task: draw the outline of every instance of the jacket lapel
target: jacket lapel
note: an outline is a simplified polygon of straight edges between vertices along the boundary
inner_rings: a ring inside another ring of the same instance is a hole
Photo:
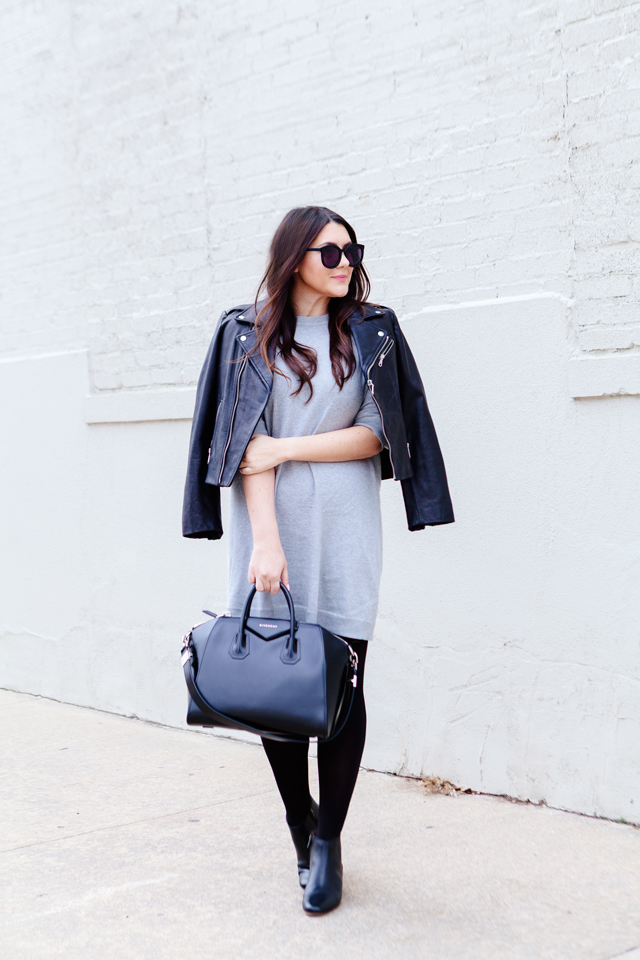
[[[272,375],[257,347],[257,338],[254,324],[256,315],[255,307],[251,304],[235,319],[244,326],[242,332],[236,335],[236,340],[244,354],[248,356],[249,361],[258,374],[270,390],[272,385],[273,379]]]
[[[388,327],[388,322],[382,310],[372,305],[367,304],[364,320],[362,319],[360,311],[356,311],[349,320],[353,339],[359,352],[360,362],[365,375],[383,340],[379,333],[382,329],[385,336],[390,334]]]

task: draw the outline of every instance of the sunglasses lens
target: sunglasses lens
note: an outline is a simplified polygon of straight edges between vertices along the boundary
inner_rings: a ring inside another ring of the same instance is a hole
[[[364,248],[362,244],[351,243],[345,247],[344,251],[348,261],[351,266],[358,266],[362,261]]]
[[[321,249],[321,257],[323,265],[328,268],[334,268],[339,264],[342,257],[342,252],[338,246],[334,244],[328,244]]]
[[[344,253],[350,266],[354,267],[360,264],[363,258],[364,246],[361,244],[351,243],[345,246],[344,251],[335,244],[328,244],[321,248],[321,258],[323,265],[327,268],[333,269],[339,265],[342,259],[342,254]]]

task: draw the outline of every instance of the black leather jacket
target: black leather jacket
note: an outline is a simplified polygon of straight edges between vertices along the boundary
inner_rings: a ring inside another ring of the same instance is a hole
[[[253,432],[270,396],[272,376],[258,351],[251,352],[256,342],[254,305],[247,305],[223,313],[211,342],[198,383],[192,428],[183,512],[183,533],[184,537],[218,539],[223,535],[220,506],[220,487],[231,485]],[[453,522],[454,518],[443,461],[418,370],[393,310],[367,304],[364,320],[360,311],[355,312],[350,321],[353,343],[373,397],[378,407],[388,448],[381,452],[382,477],[401,480],[409,530],[419,530],[426,526]]]

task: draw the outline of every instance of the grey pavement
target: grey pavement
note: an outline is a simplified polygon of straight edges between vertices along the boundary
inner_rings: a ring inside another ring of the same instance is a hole
[[[419,781],[362,771],[344,832],[345,893],[341,908],[323,918],[307,918],[302,911],[293,849],[267,762],[260,747],[193,731],[176,730],[26,695],[0,691],[2,754],[0,863],[2,871],[1,958],[87,960],[193,960],[239,958],[431,958],[435,960],[548,958],[572,960],[640,960],[640,831],[630,826],[484,796],[426,794]]]

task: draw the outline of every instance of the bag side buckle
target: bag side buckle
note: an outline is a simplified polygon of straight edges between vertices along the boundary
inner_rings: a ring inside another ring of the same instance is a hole
[[[358,655],[349,644],[349,657],[350,663],[353,673],[353,675],[350,681],[355,689],[357,686],[357,684]]]
[[[192,638],[190,631],[185,637],[184,635],[181,650],[181,664],[184,666],[187,661],[193,659]]]

